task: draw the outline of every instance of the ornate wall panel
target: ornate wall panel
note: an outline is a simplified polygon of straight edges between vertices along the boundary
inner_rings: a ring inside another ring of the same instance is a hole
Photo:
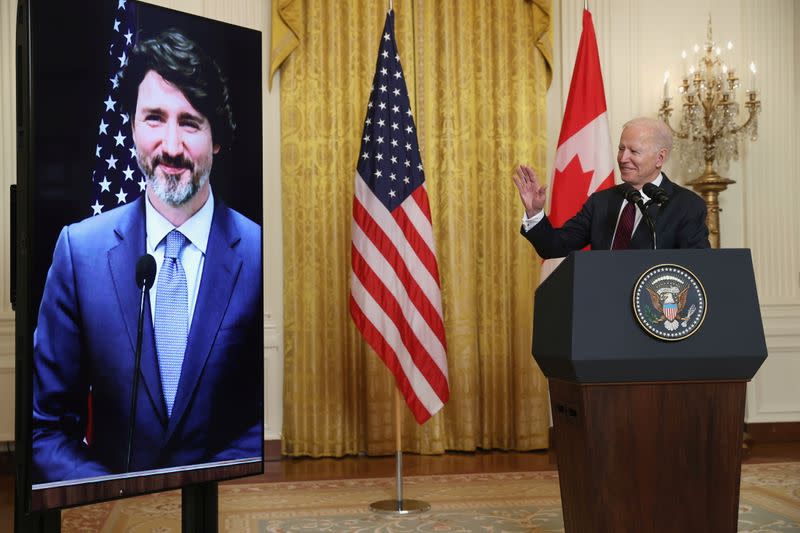
[[[16,1],[0,0],[0,86],[0,441],[14,441],[14,393],[15,389],[14,358],[14,316],[10,302],[10,259],[8,251],[10,246],[9,207],[9,186],[16,182],[16,110],[15,106],[16,80],[15,64],[16,14]]]
[[[15,44],[16,34],[16,1],[8,0],[0,0],[0,73],[0,214],[0,275],[0,319],[6,319],[8,314],[13,319],[10,302],[9,263],[10,230],[9,225],[9,186],[16,182],[16,126],[16,98]]]
[[[800,304],[773,304],[762,306],[762,310],[769,354],[768,358],[748,387],[747,406],[747,422],[793,422],[800,421],[800,394],[798,394],[798,376],[800,376]]]
[[[4,311],[0,316],[0,442],[14,440],[15,381],[14,340],[14,329],[13,314]]]
[[[745,45],[758,62],[757,88],[763,96],[764,105],[758,142],[750,145],[743,159],[744,223],[743,245],[752,249],[760,300],[769,349],[769,357],[748,388],[747,419],[752,422],[800,421],[800,396],[797,392],[797,377],[800,373],[800,219],[796,215],[800,186],[796,174],[800,159],[800,145],[797,126],[800,115],[800,106],[797,101],[800,72],[797,63],[800,58],[800,7],[793,0],[773,0],[769,2],[746,0],[743,4],[742,22]]]

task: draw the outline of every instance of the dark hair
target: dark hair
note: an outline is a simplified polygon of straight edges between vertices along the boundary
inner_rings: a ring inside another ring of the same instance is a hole
[[[127,65],[121,75],[120,87],[121,105],[129,114],[133,122],[136,109],[139,86],[146,74],[152,70],[177,87],[192,105],[210,121],[213,143],[226,148],[230,147],[236,126],[233,117],[226,80],[216,62],[210,57],[192,40],[176,29],[169,29],[153,37],[144,38],[140,36],[130,54]]]

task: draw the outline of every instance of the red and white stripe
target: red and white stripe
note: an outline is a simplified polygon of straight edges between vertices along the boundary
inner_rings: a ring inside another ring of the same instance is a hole
[[[357,328],[394,375],[399,388],[419,424],[423,423],[442,408],[449,398],[448,376],[440,284],[427,194],[424,186],[419,187],[397,208],[391,213],[356,172],[353,208],[350,311]]]
[[[576,214],[590,195],[597,191],[614,186],[614,151],[610,138],[604,87],[595,31],[590,12],[585,9],[583,13],[583,26],[564,113],[554,165],[551,190],[551,203],[548,217],[553,227],[559,227]],[[543,261],[540,277],[540,283],[560,264],[563,258],[556,258]],[[591,179],[586,179],[588,173]]]

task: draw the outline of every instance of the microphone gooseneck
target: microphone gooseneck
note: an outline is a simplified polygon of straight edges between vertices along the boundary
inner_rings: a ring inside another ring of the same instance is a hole
[[[664,206],[669,202],[670,198],[667,194],[662,188],[657,186],[650,182],[643,185],[642,189],[645,194],[651,199],[651,201],[659,206]]]
[[[133,440],[136,412],[140,370],[145,303],[147,294],[154,283],[156,275],[156,262],[152,255],[146,254],[138,259],[135,269],[135,282],[141,290],[138,320],[137,336],[130,402],[127,447],[125,462],[125,472],[129,473],[132,454]]]

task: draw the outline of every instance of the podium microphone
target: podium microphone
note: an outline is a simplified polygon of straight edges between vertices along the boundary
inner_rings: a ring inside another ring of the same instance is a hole
[[[641,212],[650,232],[653,244],[653,250],[657,249],[657,242],[654,222],[647,211],[647,207],[644,203],[641,193],[635,188],[628,183],[624,183],[622,186],[623,195],[627,201],[636,205]],[[647,194],[646,189],[644,194]]]
[[[152,255],[146,254],[139,258],[136,264],[135,280],[137,285],[141,290],[135,355],[135,359],[130,404],[130,413],[127,444],[127,450],[125,464],[125,473],[129,472],[131,459],[133,439],[133,434],[136,416],[136,401],[137,397],[141,364],[141,356],[145,302],[146,294],[152,286],[155,280],[156,272],[156,262]]]
[[[647,182],[649,183],[644,184],[642,188],[643,192],[652,200],[650,201],[661,207],[665,206],[669,202],[670,198],[665,191],[661,188],[655,185],[651,182]]]

